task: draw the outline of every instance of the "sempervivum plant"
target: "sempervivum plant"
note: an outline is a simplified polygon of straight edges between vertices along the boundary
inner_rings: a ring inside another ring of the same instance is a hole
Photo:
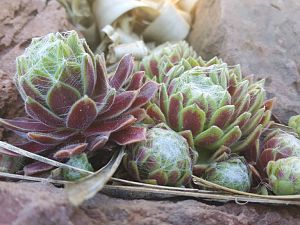
[[[268,164],[267,168],[267,172],[269,180],[269,183],[274,194],[279,195],[289,195],[300,194],[300,158],[298,157],[287,157],[289,158],[280,159],[276,161],[270,161]]]
[[[192,172],[192,158],[194,157],[191,152],[187,142],[184,138],[172,130],[167,128],[159,127],[155,127],[148,130],[146,136],[146,140],[129,146],[123,160],[125,168],[128,172],[135,180],[147,183],[153,184],[173,186],[180,186],[188,184],[191,178]]]
[[[148,123],[156,123],[165,122],[174,130],[180,132],[188,138],[190,144],[198,150],[199,154],[199,160],[205,161],[209,158],[216,155],[229,147],[232,152],[240,152],[244,151],[248,160],[256,162],[258,156],[259,144],[259,138],[263,129],[269,125],[273,100],[266,100],[266,95],[264,87],[264,81],[254,82],[252,78],[243,78],[240,71],[239,66],[231,67],[216,58],[209,62],[204,63],[202,59],[189,58],[186,60],[184,59],[165,73],[158,97],[147,107]],[[203,169],[200,164],[195,166],[194,170]]]
[[[287,158],[291,156],[293,156],[300,157],[300,141],[296,136],[291,133],[285,132],[281,130],[276,130],[266,135],[268,136],[264,139],[264,143],[262,152],[260,156],[259,157],[259,166],[262,172],[265,173],[269,161],[275,161],[282,158]]]
[[[25,103],[25,107],[28,117],[13,119],[15,120],[0,119],[2,125],[14,131],[27,139],[27,143],[21,145],[22,148],[32,152],[47,154],[44,150],[50,150],[47,156],[59,159],[66,159],[75,154],[79,154],[85,151],[92,151],[102,148],[109,139],[121,145],[125,145],[145,139],[145,129],[133,125],[143,112],[140,107],[147,103],[157,91],[158,85],[153,81],[142,83],[144,72],[133,73],[134,62],[130,55],[125,55],[119,63],[115,73],[107,74],[104,57],[100,55],[95,55],[91,52],[84,39],[80,39],[74,30],[63,34],[52,33],[40,38],[35,38],[23,54],[17,58],[17,68],[16,83],[19,91]]]
[[[204,178],[209,181],[225,187],[241,191],[248,192],[251,186],[251,171],[247,164],[245,159],[242,157],[234,157],[224,161],[212,163],[205,171]]]

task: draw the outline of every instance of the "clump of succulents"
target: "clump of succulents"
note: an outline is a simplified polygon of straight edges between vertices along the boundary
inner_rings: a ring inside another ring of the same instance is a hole
[[[251,171],[247,164],[245,159],[242,157],[233,157],[221,162],[217,162],[210,164],[206,170],[204,175],[204,179],[222,186],[240,191],[249,192],[251,185],[252,180],[251,175]]]
[[[300,157],[300,141],[294,134],[282,131],[283,130],[276,130],[267,135],[267,136],[264,140],[264,144],[262,152],[260,156],[259,157],[259,166],[262,171],[265,172],[267,166],[270,161],[275,161],[282,158],[287,158],[293,156]]]
[[[16,85],[25,103],[25,107],[28,117],[17,118],[12,120],[6,119],[0,119],[1,124],[5,127],[14,131],[28,141],[19,147],[35,153],[41,153],[57,160],[64,160],[84,152],[90,152],[102,148],[108,140],[112,141],[120,145],[124,145],[140,141],[145,139],[145,128],[135,126],[135,122],[143,117],[144,111],[140,108],[149,101],[157,91],[159,85],[152,81],[143,82],[144,72],[133,73],[134,61],[130,55],[126,55],[122,58],[113,74],[108,74],[103,56],[93,54],[87,45],[84,39],[80,39],[75,31],[64,33],[52,33],[40,38],[34,38],[29,46],[22,55],[17,58],[17,64]],[[37,162],[30,170],[24,170],[30,173],[49,169]]]
[[[298,157],[287,157],[289,158],[280,159],[276,161],[271,161],[268,163],[267,170],[267,174],[269,179],[269,183],[273,192],[277,195],[291,195],[300,194],[300,158]]]
[[[238,153],[243,152],[249,161],[257,162],[259,150],[259,138],[264,128],[268,127],[271,115],[273,100],[266,100],[266,93],[264,87],[264,80],[254,82],[251,77],[243,78],[239,66],[229,67],[218,58],[214,58],[207,62],[199,58],[188,57],[172,64],[168,54],[163,54],[160,63],[164,72],[160,72],[156,80],[162,83],[158,95],[147,108],[148,117],[146,122],[156,124],[162,122],[168,124],[169,127],[185,136],[189,141],[191,147],[196,149],[199,153],[199,163],[204,163],[211,161],[212,157],[218,157],[225,153],[228,149],[232,152]],[[203,170],[203,166],[199,164],[194,167],[195,174],[199,170]],[[146,75],[151,78],[157,76],[146,69]],[[151,60],[146,63],[146,59],[141,63],[144,65],[151,65]],[[163,65],[170,65],[170,69],[164,70]]]
[[[124,157],[124,167],[135,180],[147,183],[153,184],[173,186],[180,186],[188,184],[191,178],[193,162],[192,159],[194,156],[191,157],[191,151],[187,142],[182,136],[170,129],[161,127],[155,127],[148,130],[146,134],[146,140],[129,146]]]

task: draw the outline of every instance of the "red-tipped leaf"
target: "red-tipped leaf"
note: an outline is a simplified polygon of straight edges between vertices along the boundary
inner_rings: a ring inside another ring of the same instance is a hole
[[[83,130],[86,128],[96,119],[97,115],[97,110],[95,102],[93,100],[86,96],[84,96],[84,97],[77,101],[71,108],[68,114],[66,124],[68,128],[78,129],[79,130]]]
[[[57,144],[61,143],[70,137],[76,134],[74,131],[66,130],[62,130],[64,131],[60,131],[51,133],[30,132],[27,134],[28,136],[31,140],[41,144]]]
[[[157,92],[159,87],[159,86],[156,82],[150,81],[149,81],[143,85],[140,90],[137,97],[130,108],[130,110],[132,110],[140,107],[144,105],[152,99]]]
[[[109,109],[109,110],[102,114],[101,114],[100,118],[105,119],[103,118],[108,119],[113,118],[118,116],[122,113],[124,112],[131,107],[137,96],[138,92],[136,91],[125,91],[127,92],[123,92],[116,96],[114,101],[112,105]]]
[[[111,135],[112,140],[118,144],[119,145],[125,145],[132,144],[137,142],[144,141],[146,138],[146,129],[141,127],[135,127],[131,126],[116,132],[115,132],[112,134]]]
[[[89,127],[84,131],[85,135],[90,136],[101,133],[109,133],[117,131],[121,129],[134,123],[137,120],[131,115],[126,115],[128,116],[124,116],[117,118],[115,118],[108,120],[101,121],[101,120],[95,122]]]
[[[67,114],[73,104],[80,98],[80,94],[77,90],[72,87],[60,82],[57,82],[50,90],[47,96],[46,100],[48,105],[53,112],[58,115],[62,115]]]
[[[10,119],[1,119],[0,117],[0,124],[5,127],[11,130],[23,132],[50,132],[55,130],[55,128],[50,127],[44,124],[39,121],[33,119],[25,118],[17,118],[12,120]]]
[[[124,56],[123,57],[120,61],[119,64],[115,73],[111,78],[109,82],[110,86],[118,90],[121,88],[126,81],[127,79],[132,73],[134,65],[133,57],[129,54],[128,54]]]
[[[133,74],[130,82],[128,86],[127,90],[137,90],[142,86],[143,80],[145,73],[144,71],[139,71]]]
[[[90,55],[86,54],[83,57],[81,69],[81,77],[83,84],[84,94],[90,96],[93,94],[95,86],[96,80],[96,76],[94,67],[92,59]]]
[[[64,126],[64,120],[60,118],[52,112],[42,105],[30,97],[28,97],[25,103],[25,107],[27,114],[31,116],[33,118],[51,127],[60,127]]]
[[[69,158],[74,155],[78,155],[84,152],[88,144],[86,143],[78,143],[80,144],[76,144],[68,145],[60,149],[54,154],[54,158],[59,159],[65,159]]]

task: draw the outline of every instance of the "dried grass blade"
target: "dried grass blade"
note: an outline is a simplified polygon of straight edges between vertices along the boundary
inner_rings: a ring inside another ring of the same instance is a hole
[[[296,205],[300,205],[300,201],[285,200],[277,199],[266,199],[261,197],[253,198],[248,196],[234,195],[221,193],[221,194],[216,193],[212,193],[198,192],[200,193],[187,192],[172,190],[165,190],[150,188],[142,187],[122,186],[110,185],[106,185],[104,189],[104,191],[109,190],[120,191],[125,192],[125,191],[129,192],[128,196],[135,196],[135,194],[140,195],[141,193],[145,193],[145,195],[150,194],[157,194],[161,195],[163,194],[168,195],[188,197],[192,197],[199,198],[212,201],[217,201],[221,202],[234,201],[238,203],[245,202],[245,203],[249,202],[256,203],[273,204]]]
[[[89,174],[93,174],[93,172],[88,171],[62,163],[56,161],[42,156],[38,155],[22,149],[14,146],[5,142],[1,141],[0,142],[0,151],[1,153],[1,148],[3,148],[10,151],[29,158],[57,167],[68,169],[72,169],[80,172]]]
[[[241,195],[249,197],[259,198],[268,199],[287,200],[300,200],[300,195],[292,195],[280,196],[262,195],[251,193],[250,193],[239,191],[222,186],[216,184],[205,180],[201,178],[194,176],[193,175],[193,180],[195,184],[200,186],[204,186],[215,189],[216,190],[221,190],[225,192]]]
[[[0,177],[4,177],[9,178],[23,180],[39,182],[49,183],[58,184],[64,184],[71,183],[68,181],[60,180],[56,180],[48,178],[35,177],[23,175],[7,173],[5,172],[0,172]]]

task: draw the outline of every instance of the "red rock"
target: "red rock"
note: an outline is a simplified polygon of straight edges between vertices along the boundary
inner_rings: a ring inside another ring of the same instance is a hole
[[[0,182],[0,225],[8,225],[12,224],[17,225],[85,225],[95,224],[102,225],[106,224],[119,225],[155,225],[159,224],[166,225],[186,225],[205,224],[210,225],[229,224],[234,225],[277,224],[292,225],[299,224],[300,218],[298,211],[298,207],[292,206],[270,206],[254,204],[240,205],[233,203],[228,203],[220,206],[208,205],[196,200],[180,200],[175,198],[170,200],[161,201],[141,200],[133,200],[119,199],[100,194],[76,208],[69,203],[62,188],[56,188],[50,184],[32,183],[20,183]]]

